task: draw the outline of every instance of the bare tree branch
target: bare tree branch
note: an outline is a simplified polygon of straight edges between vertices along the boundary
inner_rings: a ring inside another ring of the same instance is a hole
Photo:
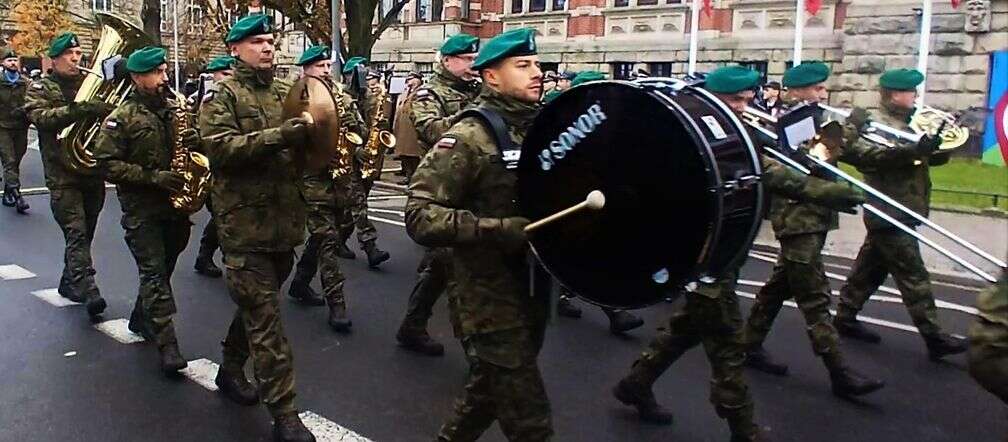
[[[377,41],[385,30],[395,22],[404,6],[408,4],[410,0],[397,0],[392,6],[392,8],[388,11],[375,28],[372,34],[372,40]]]

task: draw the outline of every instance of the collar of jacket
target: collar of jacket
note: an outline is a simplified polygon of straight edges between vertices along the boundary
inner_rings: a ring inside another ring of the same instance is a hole
[[[271,86],[274,78],[274,69],[255,69],[243,61],[239,60],[235,64],[234,76],[243,84],[251,85],[256,88],[267,88]]]
[[[484,87],[481,92],[478,98],[481,105],[490,109],[498,113],[505,121],[509,126],[513,126],[523,130],[527,129],[531,124],[540,109],[539,102],[527,103],[511,97],[502,94],[489,87]]]
[[[474,89],[475,81],[468,81],[456,76],[447,70],[443,65],[439,63],[435,67],[434,71],[436,76],[446,85],[451,88],[467,94]]]
[[[66,86],[79,85],[84,80],[84,75],[69,76],[65,76],[56,72],[54,69],[53,71],[48,77],[61,86]]]
[[[884,102],[881,109],[887,114],[895,118],[895,119],[903,121],[909,124],[916,109],[915,107],[908,108],[910,109],[895,106],[890,102]]]
[[[160,116],[162,112],[168,108],[168,103],[163,94],[151,94],[144,92],[137,88],[135,92],[132,96],[132,99],[139,103],[154,113]]]

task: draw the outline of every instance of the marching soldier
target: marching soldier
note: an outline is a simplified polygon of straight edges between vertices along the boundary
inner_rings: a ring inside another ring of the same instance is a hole
[[[652,391],[653,383],[685,352],[699,344],[703,344],[711,366],[711,400],[719,416],[727,420],[734,441],[764,441],[768,437],[753,421],[754,408],[742,371],[744,352],[741,343],[742,320],[735,289],[740,268],[744,262],[738,262],[713,283],[700,283],[696,289],[685,293],[686,306],[671,317],[669,324],[633,365],[629,374],[614,387],[613,393],[619,401],[637,408],[642,420],[663,424],[672,423],[672,414],[657,402]],[[860,193],[844,185],[801,175],[772,160],[764,160],[764,173],[761,180],[768,191],[791,198],[813,201],[838,209],[848,209],[864,201]],[[759,81],[759,73],[740,66],[718,68],[707,76],[705,88],[712,92],[735,112],[741,114],[754,95],[753,89]]]
[[[489,128],[480,117],[466,116],[444,133],[421,163],[412,183],[406,210],[407,233],[420,244],[430,247],[452,247],[452,282],[449,286],[449,305],[454,329],[464,348],[470,367],[464,396],[456,402],[455,414],[441,428],[438,441],[475,441],[496,419],[508,440],[531,442],[549,440],[553,434],[550,407],[537,362],[545,326],[547,299],[540,295],[530,296],[525,227],[530,221],[517,215],[515,174],[500,160],[502,151],[517,149],[538,110],[541,93],[541,77],[532,29],[525,28],[504,32],[486,43],[471,66],[482,75],[483,88],[478,98],[482,110],[499,115],[507,126],[498,132]]]
[[[841,293],[841,300],[834,323],[841,335],[871,343],[880,343],[880,336],[863,325],[856,317],[865,303],[891,273],[911,318],[924,340],[931,359],[936,361],[948,355],[966,352],[966,343],[943,332],[937,320],[937,310],[931,289],[930,278],[922,260],[917,239],[866,211],[863,218],[868,232]],[[936,152],[942,139],[936,134],[922,137],[917,144],[896,140],[896,147],[869,146],[867,141],[860,140],[844,152],[843,160],[856,166],[863,173],[867,183],[922,216],[928,216],[931,184],[928,166],[946,164],[949,154]],[[880,112],[871,119],[894,128],[911,132],[908,123],[915,110],[916,88],[925,79],[920,72],[910,69],[896,69],[885,72],[880,78]],[[918,221],[892,207],[882,207],[887,214],[909,226],[920,225]],[[853,114],[855,125],[864,129],[867,125],[867,112],[861,111]],[[885,155],[872,154],[884,149]]]
[[[425,156],[431,148],[452,125],[460,112],[477,98],[480,88],[475,79],[478,74],[471,67],[479,49],[479,39],[467,34],[456,34],[446,40],[440,49],[441,59],[430,82],[416,92],[412,104],[412,114],[421,156]],[[429,336],[427,330],[427,324],[432,314],[432,310],[441,293],[445,291],[449,276],[451,263],[450,249],[445,248],[427,248],[418,268],[418,277],[410,296],[406,314],[396,336],[397,340],[404,348],[434,356],[443,355],[444,346]]]
[[[182,190],[186,179],[171,167],[176,141],[196,151],[203,150],[192,120],[184,131],[177,132],[174,114],[180,108],[185,109],[186,104],[167,101],[167,67],[164,48],[149,46],[132,53],[127,59],[126,68],[134,85],[134,91],[124,103],[111,113],[102,125],[94,151],[98,165],[106,180],[117,185],[117,194],[123,211],[122,220],[126,242],[137,264],[140,285],[137,299],[129,323],[129,329],[159,346],[161,371],[166,375],[175,375],[188,364],[179,351],[172,317],[177,309],[170,282],[179,254],[184,250],[189,240],[191,223],[187,214],[173,208],[169,200],[171,194]]]
[[[47,185],[50,190],[50,203],[54,217],[63,232],[66,244],[63,271],[58,290],[60,295],[72,301],[85,303],[88,314],[94,321],[106,309],[106,302],[101,296],[94,277],[95,271],[92,264],[91,247],[99,215],[104,204],[105,194],[104,182],[100,176],[80,173],[67,163],[67,156],[56,135],[71,124],[102,119],[113,110],[112,106],[99,99],[76,103],[74,99],[83,80],[78,64],[83,56],[76,34],[67,32],[53,38],[47,53],[52,60],[52,73],[38,82],[32,84],[26,95],[25,111],[30,122],[36,125]]]
[[[345,278],[340,270],[337,253],[339,242],[339,226],[349,200],[349,176],[334,180],[332,170],[326,168],[317,172],[307,172],[304,176],[304,187],[305,199],[308,204],[307,227],[309,234],[307,241],[289,290],[290,297],[308,305],[329,305],[328,323],[336,332],[348,333],[352,324],[347,315],[343,287]],[[341,126],[360,134],[363,124],[351,97],[343,91],[342,86],[331,81],[331,56],[329,47],[322,45],[308,48],[297,63],[303,70],[304,75],[319,78],[326,82],[336,99],[342,99],[345,112]],[[310,284],[320,266],[324,299],[311,289]]]
[[[970,374],[982,386],[1008,404],[1008,332],[1008,271],[1003,271],[998,283],[979,294],[976,304],[979,314],[969,333],[970,342],[968,356]]]
[[[28,203],[21,197],[19,174],[21,161],[27,150],[27,139],[28,121],[24,111],[25,96],[29,81],[20,74],[20,64],[18,56],[12,49],[6,48],[0,54],[3,65],[3,78],[0,78],[0,163],[2,161],[4,189],[2,204],[9,207],[15,207],[18,213],[25,214],[29,208]]]
[[[782,197],[772,198],[770,217],[775,235],[780,244],[780,253],[770,278],[757,294],[744,329],[743,342],[746,348],[746,366],[762,371],[782,376],[787,374],[788,366],[775,361],[763,348],[763,344],[785,300],[794,298],[805,320],[813,351],[821,357],[829,373],[833,392],[839,396],[860,396],[884,387],[883,381],[868,378],[847,365],[840,350],[838,333],[832,324],[829,309],[831,303],[829,283],[825,273],[821,255],[828,231],[838,229],[838,215],[835,210],[815,203]],[[802,63],[787,70],[783,78],[783,85],[788,88],[788,100],[794,103],[817,103],[827,97],[825,83],[830,73],[829,66],[817,61]],[[825,160],[835,164],[836,157]]]
[[[196,273],[213,278],[218,278],[222,276],[222,271],[214,262],[214,254],[220,246],[216,222],[213,216],[212,200],[209,194],[206,200],[207,210],[211,213],[211,218],[204,228],[200,241],[200,246],[194,266]],[[228,56],[221,56],[211,60],[206,67],[206,72],[212,75],[213,84],[210,89],[204,92],[203,96],[199,98],[199,109],[202,109],[202,104],[212,100],[217,89],[217,85],[225,79],[233,76],[234,57]]]
[[[266,15],[252,15],[241,19],[229,31],[225,43],[236,58],[234,76],[221,82],[213,99],[209,100],[200,114],[200,126],[214,177],[212,195],[226,271],[226,281],[230,295],[238,307],[223,344],[223,359],[216,380],[220,392],[233,401],[243,405],[255,405],[261,398],[274,419],[273,434],[277,441],[315,441],[314,437],[303,424],[294,405],[294,378],[292,352],[282,327],[278,301],[280,287],[289,275],[293,264],[294,248],[304,240],[305,204],[300,188],[302,179],[291,149],[305,142],[310,124],[302,117],[282,119],[281,101],[288,93],[290,84],[274,78],[274,49],[272,28]],[[258,384],[258,395],[245,376],[243,368],[249,358],[253,359],[253,371]]]
[[[368,219],[367,208],[367,199],[374,181],[380,178],[385,148],[379,147],[379,158],[376,162],[376,176],[365,179],[361,174],[361,149],[355,157],[351,178],[351,198],[340,228],[340,256],[349,259],[355,258],[353,252],[346,246],[346,242],[356,228],[361,249],[366,253],[369,268],[374,269],[390,258],[389,252],[377,248],[377,230],[372,222]],[[358,101],[362,104],[361,114],[365,122],[365,130],[372,128],[372,119],[376,118],[376,114],[384,116],[384,121],[375,126],[374,130],[389,130],[388,117],[392,105],[381,83],[381,76],[378,72],[369,70],[366,75],[367,91],[359,91]],[[344,69],[344,75],[355,71],[358,65],[366,64],[367,60],[359,57],[349,59]],[[368,138],[365,133],[364,140],[366,145]],[[377,102],[384,96],[384,102]],[[380,106],[381,112],[375,112]]]

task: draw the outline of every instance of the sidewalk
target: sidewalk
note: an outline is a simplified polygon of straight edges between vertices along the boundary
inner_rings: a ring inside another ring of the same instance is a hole
[[[1008,254],[1008,219],[967,214],[939,211],[931,211],[930,220],[959,236],[999,259],[1004,260]],[[864,240],[866,233],[861,214],[853,215],[840,213],[840,229],[829,233],[823,253],[851,259],[855,258]],[[982,282],[980,278],[924,244],[921,244],[921,253],[928,270],[937,276],[944,275]],[[921,234],[996,277],[1000,277],[1000,271],[997,266],[979,257],[929,228],[922,226],[917,229]],[[755,244],[779,248],[769,221],[764,221]]]

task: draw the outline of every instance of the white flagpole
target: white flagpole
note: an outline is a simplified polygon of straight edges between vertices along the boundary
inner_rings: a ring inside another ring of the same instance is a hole
[[[332,68],[334,73],[334,77],[338,79],[341,78],[342,67],[341,46],[341,21],[340,0],[331,0],[331,21],[332,41],[331,54],[333,58],[332,62],[333,64]]]
[[[805,0],[796,0],[796,13],[793,56],[793,66],[801,65],[802,59],[803,33],[805,18]]]
[[[178,10],[177,6],[178,0],[173,1],[173,38],[174,60],[174,75],[175,91],[180,91],[179,64],[179,54],[178,31]]]
[[[699,24],[698,26],[700,8],[699,4],[700,0],[693,0],[691,11],[691,21],[690,42],[688,68],[688,75],[693,76],[696,70],[698,40]]]
[[[926,81],[928,62],[932,17],[932,0],[923,0],[918,61],[917,68],[925,77],[925,81],[921,83],[918,87],[917,106],[923,105],[926,88]]]

